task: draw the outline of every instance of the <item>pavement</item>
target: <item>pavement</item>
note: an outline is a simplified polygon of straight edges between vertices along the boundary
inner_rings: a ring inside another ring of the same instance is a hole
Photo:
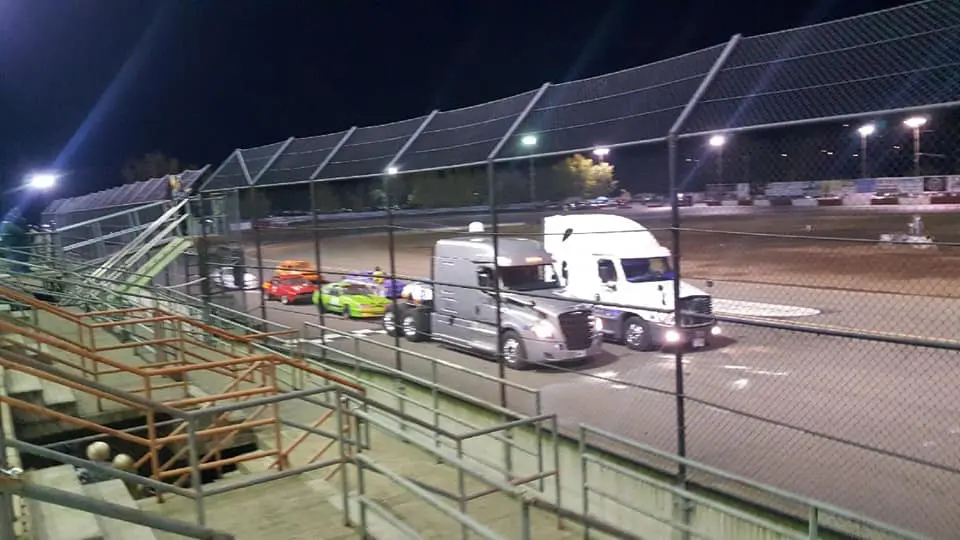
[[[800,324],[811,332],[776,330],[753,325],[724,324],[724,337],[707,349],[684,354],[687,453],[693,459],[939,538],[960,538],[960,515],[954,510],[960,498],[960,406],[956,397],[960,379],[958,351],[820,335],[813,331],[850,330],[901,338],[934,338],[952,344],[960,317],[960,300],[764,285],[718,282],[711,291],[718,300],[717,310],[761,319]],[[568,428],[584,422],[671,451],[676,451],[675,354],[667,352],[639,353],[608,343],[602,356],[584,365],[506,373],[508,380],[541,390],[544,412],[557,412]],[[326,272],[388,267],[381,239],[324,239],[321,268]],[[402,342],[403,347],[495,376],[499,368],[494,363],[434,345]],[[425,276],[428,260],[424,247],[398,236],[395,264],[399,276]],[[265,243],[261,253],[266,265],[287,258],[313,259],[313,242],[290,234],[290,240]],[[283,306],[271,301],[266,309],[269,320],[296,327],[320,318],[313,306]],[[499,400],[498,386],[452,372],[441,374],[441,383],[491,401]],[[374,322],[351,321],[327,315],[323,322],[334,329],[358,333],[381,343],[393,343]],[[818,208],[696,207],[683,210],[733,215],[773,212],[809,212],[838,211]],[[366,357],[391,365],[397,361],[394,351],[361,343],[358,350]],[[429,377],[425,361],[403,357],[403,369]],[[463,216],[455,221],[405,222],[412,228],[464,223]],[[532,413],[530,400],[511,393],[511,406]],[[357,344],[344,338],[329,340],[332,346],[353,351]],[[643,209],[650,215],[668,216],[668,209]],[[249,293],[249,308],[259,305],[258,293]],[[917,211],[942,211],[937,207],[923,206]]]

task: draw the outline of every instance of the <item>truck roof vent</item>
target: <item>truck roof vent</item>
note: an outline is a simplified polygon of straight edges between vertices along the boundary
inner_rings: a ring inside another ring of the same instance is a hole
[[[478,221],[474,221],[476,222],[471,222],[468,226],[468,233],[483,233],[485,228],[483,223]]]

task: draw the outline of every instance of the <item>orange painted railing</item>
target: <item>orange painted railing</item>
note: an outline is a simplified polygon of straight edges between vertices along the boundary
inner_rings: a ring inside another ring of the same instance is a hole
[[[142,412],[146,418],[147,436],[137,436],[10,397],[1,398],[12,407],[134,443],[146,449],[135,465],[138,470],[149,462],[150,476],[155,480],[175,479],[173,483],[182,484],[191,472],[189,467],[172,468],[187,454],[188,425],[186,420],[166,435],[161,435],[156,427],[158,410],[187,411],[208,408],[224,402],[241,403],[249,399],[282,394],[277,371],[281,366],[363,394],[362,386],[311,367],[305,362],[277,354],[254,354],[254,344],[267,338],[297,334],[294,330],[240,335],[156,308],[131,308],[83,313],[75,313],[0,286],[0,296],[77,326],[77,340],[49,334],[37,324],[0,317],[0,341],[7,342],[7,348],[0,352],[0,365],[60,384],[95,397],[98,410],[103,410],[103,401],[111,401]],[[284,444],[279,402],[258,407],[241,422],[228,424],[234,411],[219,414],[206,426],[193,432],[197,440],[207,444],[197,464],[201,470],[217,469],[255,459],[272,458],[269,468],[287,469],[291,453],[307,439],[312,432],[303,432],[289,444]],[[274,448],[223,459],[220,451],[245,430],[272,429]],[[76,378],[96,383],[89,386],[45,370],[32,368],[17,359],[27,358],[17,352],[13,335],[18,335],[24,348],[29,341],[50,348],[43,356],[55,369],[78,372]],[[218,394],[199,397],[190,397],[190,377],[203,371],[228,378]],[[136,332],[140,325],[152,326],[153,337],[124,343],[98,343],[96,330],[111,331],[131,327]],[[158,362],[137,366],[106,356],[120,351],[151,345],[157,352]],[[101,381],[105,376],[123,374],[140,381],[140,385],[122,392],[103,391]],[[227,351],[193,338],[194,333],[211,334],[227,345]],[[158,391],[178,387],[183,389],[183,397],[164,401]],[[161,462],[160,451],[165,445],[181,445],[170,458]],[[336,413],[327,410],[309,427],[316,430]],[[337,440],[329,439],[307,464],[315,463]],[[135,402],[122,396],[131,394],[142,395],[144,402]],[[175,382],[159,382],[155,378],[163,378]],[[77,357],[79,362],[68,360],[69,356]],[[341,422],[345,429],[351,422]],[[269,417],[261,418],[269,410]]]

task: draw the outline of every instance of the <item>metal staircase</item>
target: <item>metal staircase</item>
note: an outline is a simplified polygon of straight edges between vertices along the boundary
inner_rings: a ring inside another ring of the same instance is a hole
[[[186,212],[190,200],[184,199],[170,207],[156,220],[150,224],[131,241],[109,256],[89,275],[89,279],[95,281],[99,279],[119,280],[126,279],[131,274],[135,276],[134,281],[143,281],[143,276],[149,276],[144,284],[148,283],[163,267],[156,263],[164,261],[171,262],[175,257],[170,258],[171,253],[181,254],[190,244],[173,240],[183,240],[182,232],[190,215]],[[167,248],[173,242],[175,249]],[[152,254],[159,247],[161,252]],[[145,272],[155,272],[151,275]]]

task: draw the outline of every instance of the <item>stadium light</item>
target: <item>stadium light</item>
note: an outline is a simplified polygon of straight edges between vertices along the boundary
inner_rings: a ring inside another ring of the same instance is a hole
[[[400,169],[396,166],[390,166],[386,168],[386,174],[390,176],[394,176],[398,174]]]
[[[927,123],[927,118],[920,116],[916,116],[908,118],[903,122],[905,126],[913,129],[917,129],[921,127]]]
[[[875,133],[876,127],[873,123],[869,123],[857,128],[861,139],[861,149],[860,153],[861,163],[861,178],[867,178],[869,173],[868,170],[868,163],[867,142],[869,136]]]
[[[921,133],[920,128],[927,123],[927,118],[922,116],[915,116],[906,119],[903,123],[907,127],[912,129],[913,133],[913,140],[914,146],[913,150],[914,172],[915,177],[920,177],[920,141]]]
[[[610,149],[606,147],[598,147],[593,150],[593,154],[597,156],[602,160],[606,158],[610,153]]]
[[[726,140],[726,136],[718,134],[710,137],[708,143],[711,147],[716,148],[718,152],[717,156],[716,167],[717,183],[722,184],[723,182],[723,160],[724,162],[723,151]]]
[[[26,176],[26,186],[31,189],[42,191],[51,190],[56,184],[58,179],[57,175],[50,173],[34,173]]]
[[[521,140],[522,145],[528,147],[532,147],[537,145],[538,141],[537,137],[534,135],[525,135]]]

